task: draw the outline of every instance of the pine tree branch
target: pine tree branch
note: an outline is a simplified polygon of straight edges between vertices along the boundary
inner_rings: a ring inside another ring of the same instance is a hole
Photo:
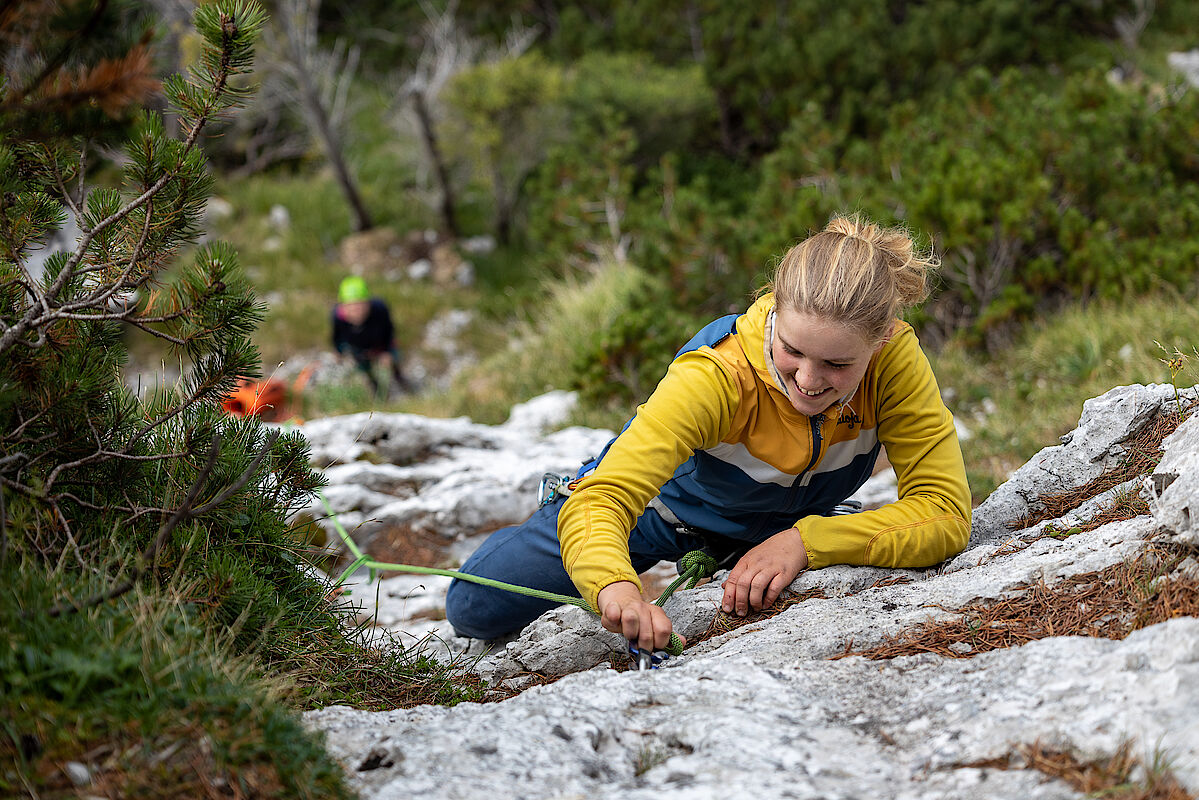
[[[8,466],[8,464],[17,462],[23,460],[27,460],[28,456],[24,453],[19,452],[17,453],[11,454],[0,459],[0,470]]]
[[[153,336],[160,338],[182,347],[187,343],[182,338],[173,336],[164,332],[156,330],[143,323],[146,320],[138,320],[131,318],[123,318],[126,322]],[[148,322],[162,321],[152,319]]]
[[[129,506],[114,505],[110,503],[102,505],[88,501],[71,492],[62,492],[54,496],[54,500],[58,501],[67,500],[85,509],[102,512],[121,511],[126,511],[133,512],[136,510]],[[152,509],[161,513],[166,513],[164,509]]]
[[[57,298],[67,284],[75,275],[87,251],[95,237],[144,206],[178,175],[206,124],[217,115],[228,88],[228,81],[232,71],[230,57],[234,38],[238,32],[236,23],[226,18],[221,25],[221,57],[215,79],[206,93],[204,104],[195,117],[174,165],[140,195],[83,233],[75,249],[51,286],[43,293],[30,286],[37,302],[15,323],[0,332],[0,354],[19,341],[32,349],[45,345],[44,328],[61,317],[49,306],[48,298]],[[32,328],[38,329],[39,336],[33,343],[26,342],[21,338]],[[43,312],[38,316],[36,309],[39,304]]]
[[[72,532],[70,524],[56,502],[52,501],[49,504],[61,527],[80,567],[86,571],[87,564],[83,557],[82,551],[75,538]]]
[[[250,479],[281,433],[277,430],[272,432],[251,463],[239,476],[212,500],[199,507],[192,507],[215,465],[220,452],[222,437],[219,433],[215,436],[205,464],[193,482],[183,502],[160,528],[155,538],[148,548],[139,555],[132,574],[123,582],[80,603],[70,602],[57,604],[47,611],[49,616],[56,617],[68,613],[76,613],[123,595],[132,589],[149,568],[157,566],[158,556],[176,527],[185,520],[199,517],[218,506],[243,487]],[[28,618],[29,612],[22,612]]]
[[[77,195],[74,199],[74,206],[79,207],[83,205],[85,197],[85,181],[87,170],[87,163],[88,143],[85,139],[80,146],[79,163],[78,168]],[[83,217],[77,213],[76,219],[82,229],[84,222]]]
[[[123,452],[129,452],[138,441],[158,427],[181,413],[197,401],[207,389],[207,386],[197,386],[196,390],[186,399],[180,403],[169,413],[143,428],[131,437],[124,447]],[[146,328],[147,332],[157,333],[151,329]],[[163,338],[169,338],[164,333]],[[180,340],[179,344],[186,344]]]
[[[47,479],[41,495],[47,499],[52,499],[63,495],[49,495],[49,490],[57,481],[60,473],[68,469],[74,469],[96,461],[108,459],[117,459],[134,462],[149,462],[169,460],[185,456],[186,452],[177,452],[148,455],[133,455],[121,452],[102,449],[99,449],[95,452],[76,461],[57,465]]]
[[[146,205],[144,222],[141,235],[129,258],[129,262],[122,274],[122,280],[126,279],[133,271],[138,262],[148,240],[152,228],[153,198]],[[115,285],[105,297],[105,302],[116,290]]]
[[[44,407],[27,420],[22,422],[3,439],[16,441],[28,426],[35,422],[49,411],[49,407]],[[0,459],[0,468],[3,467],[7,459]]]
[[[268,435],[267,440],[251,463],[234,484],[232,484],[210,501],[191,512],[193,516],[200,516],[217,507],[223,503],[246,483],[269,453],[271,449],[280,436],[281,430],[275,429]]]
[[[54,158],[48,147],[41,145],[46,154],[48,162],[53,164],[53,174],[57,185],[65,203],[77,220],[82,219],[82,213],[79,208],[67,187],[61,171],[58,167],[58,163]]]
[[[131,589],[150,566],[157,563],[158,554],[176,527],[191,515],[191,507],[215,464],[220,450],[221,437],[219,433],[214,439],[207,460],[182,503],[167,521],[163,523],[151,544],[139,556],[132,575],[123,582],[80,603],[60,603],[50,608],[47,613],[51,617],[56,617],[66,613],[78,612],[115,598],[126,593]]]

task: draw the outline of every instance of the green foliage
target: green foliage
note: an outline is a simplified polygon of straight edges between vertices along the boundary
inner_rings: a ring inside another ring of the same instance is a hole
[[[653,64],[645,55],[626,53],[608,55],[595,53],[582,59],[569,71],[563,101],[570,120],[569,137],[550,150],[545,161],[531,177],[523,233],[529,248],[541,262],[560,272],[563,265],[589,262],[600,247],[659,245],[662,192],[674,189],[662,186],[665,180],[677,182],[681,154],[702,146],[716,125],[714,99],[697,67],[665,67]]]
[[[858,134],[880,132],[888,106],[896,101],[922,96],[974,66],[994,70],[1010,65],[1048,65],[1069,63],[1083,53],[1088,39],[1112,33],[1115,14],[1128,10],[1126,2],[973,0],[850,0],[832,5],[817,0],[747,5],[706,0],[647,3],[619,0],[598,8],[588,3],[558,3],[555,29],[544,45],[547,51],[568,62],[596,50],[646,52],[664,64],[699,63],[722,108],[723,146],[728,154],[741,156],[771,150],[793,117],[813,102],[828,122],[846,124]],[[509,13],[504,4],[488,4],[496,18]],[[463,11],[487,14],[467,3]]]
[[[607,115],[614,115],[616,125],[630,129],[637,144],[625,160],[638,171],[653,166],[667,153],[692,152],[712,141],[717,119],[715,96],[705,82],[699,65],[665,66],[654,62],[646,53],[587,53],[570,67],[568,87],[562,101],[569,110],[574,139],[590,138],[592,133],[612,126]]]
[[[1183,361],[1178,372],[1162,361],[1163,349],[1191,353],[1199,318],[1193,293],[1162,291],[1139,298],[1098,302],[1049,314],[1026,327],[1007,348],[990,355],[977,352],[958,340],[929,356],[954,417],[972,433],[962,443],[972,490],[980,500],[1036,452],[1076,426],[1083,402],[1116,386],[1140,383],[1175,383],[1178,387],[1199,383],[1198,360]]]
[[[1181,233],[1199,221],[1199,192],[1194,183],[1198,167],[1187,147],[1199,134],[1199,100],[1194,93],[1167,94],[1154,87],[1115,87],[1099,74],[1081,73],[1045,86],[1024,71],[1008,70],[998,77],[976,70],[933,99],[894,106],[886,133],[870,148],[813,138],[811,117],[805,117],[766,162],[763,188],[754,207],[759,219],[774,219],[792,236],[818,224],[829,211],[857,202],[868,215],[887,221],[905,221],[917,231],[930,231],[943,257],[943,290],[926,313],[942,336],[967,326],[979,340],[994,341],[1016,320],[1028,319],[1047,297],[1116,297],[1168,283],[1180,287],[1192,279],[1199,254],[1199,244]],[[797,187],[795,194],[779,188]]]
[[[531,170],[544,159],[547,148],[564,135],[564,122],[559,101],[564,85],[563,71],[535,53],[474,66],[455,74],[444,91],[444,99],[453,112],[453,119],[448,128],[448,148],[456,156],[470,161],[479,182],[490,194],[494,203],[496,231],[501,241],[507,243],[511,237],[513,219],[524,181]]]
[[[618,407],[631,413],[633,407],[646,399],[661,379],[678,349],[689,340],[698,328],[694,318],[672,308],[665,285],[655,281],[647,280],[624,299],[624,308],[614,315],[609,325],[588,330],[570,362],[572,375],[569,387],[579,391],[583,401],[603,407]]]
[[[502,423],[513,405],[555,388],[583,388],[592,404],[620,405],[619,413],[627,416],[626,398],[644,399],[678,348],[690,337],[697,325],[688,325],[686,315],[662,309],[663,289],[637,267],[605,257],[588,277],[576,274],[555,284],[533,306],[530,315],[504,332],[499,341],[512,341],[510,346],[495,353],[457,379],[447,398],[431,398],[421,410],[439,415],[464,414],[483,422]],[[611,358],[605,351],[605,337],[608,344],[621,347],[621,354]],[[618,381],[594,386],[591,381],[599,374]],[[637,334],[652,337],[643,342],[636,341]]]
[[[618,244],[632,198],[635,171],[629,161],[636,148],[635,132],[619,123],[617,113],[609,109],[595,111],[594,128],[581,128],[579,133],[551,150],[545,161],[530,179],[530,198],[522,237],[533,257],[555,274],[562,275],[565,267],[587,263],[595,258],[596,248],[602,244],[610,247]]]
[[[0,752],[22,762],[16,777],[2,770],[0,780],[28,790],[80,754],[79,743],[97,738],[118,753],[148,751],[162,741],[212,739],[210,752],[191,754],[167,788],[153,782],[154,762],[122,755],[114,793],[125,796],[187,796],[216,779],[260,785],[251,793],[320,796],[343,794],[337,767],[276,701],[284,690],[294,704],[345,702],[373,706],[456,700],[468,695],[431,662],[373,648],[303,564],[287,520],[324,481],[308,463],[307,442],[298,434],[267,430],[257,419],[227,418],[218,403],[242,379],[258,373],[258,354],[250,339],[263,313],[230,245],[207,243],[169,279],[164,269],[195,243],[212,180],[196,143],[204,126],[242,101],[236,80],[250,68],[251,47],[264,18],[257,5],[235,1],[201,6],[195,20],[207,48],[187,81],[173,81],[167,91],[182,122],[179,138],[167,134],[160,116],[144,113],[132,131],[121,186],[88,190],[67,185],[90,156],[83,141],[29,142],[6,130],[0,162],[21,166],[4,177],[8,200],[0,210],[0,584],[0,710],[5,720]],[[141,399],[122,383],[126,333],[155,336],[185,374],[178,384]],[[64,219],[63,205],[75,216],[83,234],[71,248],[50,258],[42,276],[30,273],[27,250]]]

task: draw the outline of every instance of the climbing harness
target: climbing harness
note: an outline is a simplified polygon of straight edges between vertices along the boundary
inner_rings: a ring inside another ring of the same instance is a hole
[[[552,503],[573,493],[574,485],[576,478],[571,476],[560,475],[556,473],[548,472],[541,477],[538,490],[538,506],[541,507]]]
[[[561,604],[575,605],[597,616],[596,612],[581,598],[534,589],[452,570],[376,561],[361,550],[345,530],[322,493],[318,489],[317,493],[342,541],[355,558],[335,581],[334,587],[340,587],[359,567],[367,567],[372,581],[380,570],[444,576]],[[697,550],[685,554],[679,563],[681,570],[679,575],[654,602],[660,608],[685,581],[687,589],[695,588],[698,581],[715,573],[717,569],[716,561],[708,554]],[[673,631],[665,650],[667,654],[679,656],[683,650],[682,639]],[[659,657],[656,663],[651,652],[649,668],[655,668],[665,657]],[[640,662],[643,653],[638,650],[636,654]]]

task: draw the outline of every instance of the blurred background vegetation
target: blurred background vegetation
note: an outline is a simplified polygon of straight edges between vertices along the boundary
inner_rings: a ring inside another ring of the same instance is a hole
[[[406,353],[443,376],[455,357],[468,356],[472,364],[390,408],[499,421],[513,404],[549,388],[576,388],[584,399],[575,421],[617,427],[653,387],[676,348],[708,318],[742,308],[779,255],[835,213],[858,211],[886,223],[905,223],[943,256],[936,296],[910,318],[931,354],[951,407],[970,433],[965,448],[974,493],[981,499],[1016,466],[1075,425],[1083,400],[1118,384],[1169,380],[1154,340],[1187,350],[1194,342],[1194,304],[1199,257],[1199,93],[1169,56],[1199,48],[1199,5],[1181,0],[926,0],[802,0],[781,4],[675,0],[656,3],[533,0],[328,4],[279,2],[275,13],[314,15],[312,49],[328,55],[327,98],[339,91],[341,146],[373,228],[392,231],[394,241],[427,229],[450,243],[492,236],[494,250],[461,254],[474,268],[470,286],[411,279],[402,258],[373,268],[346,256],[345,242],[365,234],[300,103],[281,103],[287,81],[276,54],[262,55],[260,99],[207,146],[221,169],[217,192],[232,208],[213,230],[235,244],[271,311],[258,339],[267,365],[326,348],[328,306],[341,275],[360,271],[393,307]],[[313,387],[304,403],[308,415],[357,410],[372,403],[364,393]],[[434,318],[456,308],[474,311],[456,340],[430,342],[424,331]],[[286,207],[291,225],[272,229],[270,210]],[[270,130],[274,141],[303,144],[273,153],[260,134]]]
[[[969,433],[964,445],[974,494],[981,499],[1013,469],[1075,424],[1084,399],[1119,384],[1170,380],[1155,341],[1190,352],[1199,261],[1199,92],[1171,56],[1199,49],[1199,5],[1181,0],[860,0],[766,3],[531,0],[322,3],[316,0],[275,0],[255,79],[262,86],[252,103],[205,143],[218,180],[208,231],[234,244],[269,314],[257,337],[267,375],[281,363],[311,362],[328,349],[328,312],[340,277],[357,272],[393,307],[403,349],[424,388],[419,394],[381,405],[351,379],[308,385],[301,406],[308,417],[378,407],[499,422],[512,405],[550,388],[576,389],[584,400],[574,421],[616,428],[651,390],[677,347],[711,317],[742,308],[782,252],[837,213],[858,211],[885,223],[904,223],[942,254],[943,268],[935,296],[910,317],[929,352],[952,409]],[[192,3],[157,0],[153,53],[164,70],[186,65],[195,51],[181,22]],[[134,350],[135,361],[152,370],[156,354]],[[410,266],[433,259],[431,277]]]

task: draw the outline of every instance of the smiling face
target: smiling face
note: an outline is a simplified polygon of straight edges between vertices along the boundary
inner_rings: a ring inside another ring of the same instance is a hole
[[[854,391],[865,373],[872,355],[883,344],[873,345],[857,328],[824,318],[781,307],[776,310],[774,332],[771,346],[774,363],[786,389],[791,404],[800,413],[810,416],[822,413]]]

